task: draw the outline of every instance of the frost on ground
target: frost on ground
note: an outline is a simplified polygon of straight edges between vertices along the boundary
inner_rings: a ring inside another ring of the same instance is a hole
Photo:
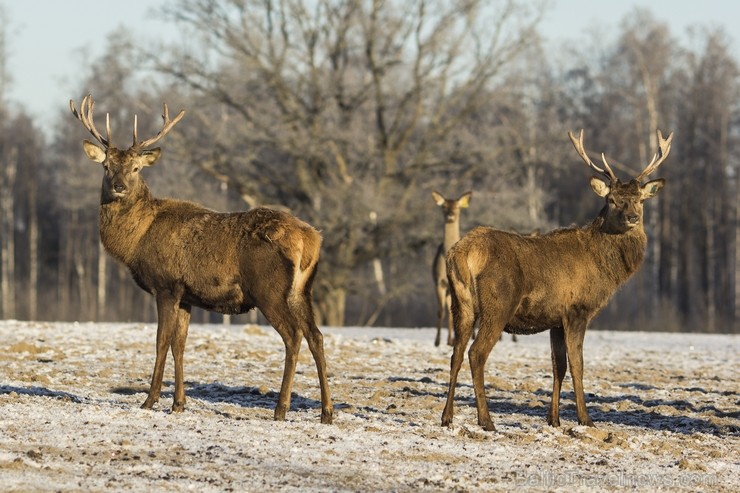
[[[598,428],[577,426],[569,376],[564,385],[560,429],[546,425],[551,382],[548,334],[520,338],[515,344],[506,336],[492,351],[487,367],[488,400],[497,432],[487,433],[478,428],[467,361],[460,375],[453,426],[440,427],[449,373],[450,348],[434,348],[432,329],[323,329],[335,410],[334,425],[321,425],[318,383],[314,364],[305,342],[300,355],[291,410],[285,422],[271,421],[281,379],[284,350],[279,336],[270,327],[192,325],[185,357],[187,404],[184,413],[172,414],[172,359],[168,360],[162,399],[154,410],[142,410],[154,358],[155,326],[140,324],[78,324],[0,322],[0,484],[3,491],[91,491],[114,490],[157,491],[510,491],[518,486],[530,491],[738,491],[740,487],[740,390],[738,383],[740,336],[596,331],[587,332],[585,347],[585,381],[589,411]]]

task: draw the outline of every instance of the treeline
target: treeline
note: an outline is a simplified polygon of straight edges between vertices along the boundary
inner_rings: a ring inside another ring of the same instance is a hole
[[[624,329],[736,332],[740,329],[740,269],[738,167],[740,128],[738,65],[724,31],[696,29],[688,44],[647,10],[635,10],[621,23],[614,41],[585,36],[577,46],[544,46],[538,32],[542,5],[521,1],[365,1],[207,2],[179,0],[161,14],[182,33],[182,43],[141,46],[123,30],[110,33],[103,55],[84,64],[75,101],[92,92],[98,116],[109,112],[114,146],[129,147],[134,114],[138,114],[140,135],[157,132],[163,101],[174,111],[187,110],[185,118],[163,143],[163,159],[145,175],[155,195],[192,199],[218,210],[234,210],[263,205],[286,208],[323,231],[324,241],[314,297],[323,325],[432,326],[436,320],[431,267],[433,255],[442,238],[443,220],[430,195],[433,189],[452,197],[472,189],[473,197],[461,220],[463,232],[478,224],[526,232],[589,222],[603,205],[587,185],[590,174],[567,139],[567,131],[584,128],[588,152],[604,152],[618,175],[631,178],[650,161],[656,149],[655,129],[674,133],[672,153],[658,174],[668,182],[659,199],[646,205],[647,257],[642,269],[599,316],[596,326]],[[5,99],[0,109],[1,318],[49,320],[154,320],[154,304],[101,249],[97,229],[101,170],[83,158],[80,141],[87,136],[62,100],[47,129]],[[194,321],[218,321],[213,315],[198,312]]]

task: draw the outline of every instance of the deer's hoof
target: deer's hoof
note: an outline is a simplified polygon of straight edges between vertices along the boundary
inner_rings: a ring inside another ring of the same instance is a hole
[[[332,424],[333,422],[333,415],[332,411],[330,411],[322,410],[321,417],[321,423],[324,424]]]
[[[480,424],[484,431],[488,431],[491,432],[496,431],[495,427],[491,420],[487,420],[489,421]]]
[[[183,402],[174,402],[172,407],[171,412],[176,413],[183,412],[185,408],[185,403]]]
[[[453,420],[453,412],[446,409],[443,413],[441,421],[441,426],[446,427],[451,427]]]
[[[278,405],[275,410],[274,415],[274,420],[277,421],[284,421],[286,416],[287,409],[283,406]]]

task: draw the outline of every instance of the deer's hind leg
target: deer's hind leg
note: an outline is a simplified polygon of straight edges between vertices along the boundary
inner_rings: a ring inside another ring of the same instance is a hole
[[[555,427],[560,426],[559,413],[559,407],[560,395],[562,384],[567,368],[567,362],[565,340],[563,327],[553,327],[550,331],[551,352],[553,372],[553,387],[551,397],[551,402],[548,415],[548,424]]]
[[[491,419],[485,392],[484,374],[486,362],[493,348],[500,338],[506,323],[510,318],[507,314],[503,314],[498,310],[486,310],[481,313],[478,333],[468,353],[475,395],[478,419],[478,423],[485,431],[495,431],[495,427]]]
[[[585,401],[585,397],[583,385],[583,343],[588,322],[588,320],[578,317],[568,323],[565,328],[565,342],[576,401],[576,408],[579,425],[594,426],[593,422],[589,416]]]
[[[175,390],[173,399],[172,412],[180,412],[184,410],[186,398],[184,387],[184,353],[189,326],[190,321],[191,309],[190,305],[180,305],[177,314],[176,325],[173,336],[171,346],[174,362],[175,384]]]
[[[439,346],[441,342],[441,332],[447,308],[450,306],[447,301],[448,297],[448,290],[446,282],[436,281],[435,290],[437,301],[437,330],[434,345]],[[448,336],[448,343],[449,341],[449,334]]]
[[[461,292],[457,296],[451,289],[451,315],[453,318],[455,334],[453,349],[450,366],[450,378],[446,402],[442,417],[442,426],[449,426],[452,424],[454,412],[454,398],[457,379],[464,358],[465,350],[473,332],[473,327],[475,322],[474,301],[470,296],[470,292],[460,285]]]
[[[260,309],[269,322],[281,336],[285,347],[285,355],[284,368],[280,392],[274,414],[274,420],[283,421],[290,407],[291,395],[297,360],[303,336],[303,332],[293,316],[285,300],[278,304],[268,303]]]
[[[315,322],[311,296],[312,286],[316,271],[315,266],[301,292],[294,292],[290,298],[289,304],[296,326],[300,327],[309,347],[316,365],[320,388],[322,408],[321,417],[321,422],[325,424],[331,424],[333,420],[333,405],[328,384],[326,362],[323,341],[323,335],[317,327]]]

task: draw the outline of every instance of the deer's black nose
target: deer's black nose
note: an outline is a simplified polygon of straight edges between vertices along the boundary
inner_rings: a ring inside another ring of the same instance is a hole
[[[121,193],[125,191],[126,189],[125,185],[124,185],[121,183],[116,183],[113,188],[116,193]]]
[[[637,224],[639,221],[639,215],[637,214],[628,214],[627,216],[627,220],[629,224]]]

